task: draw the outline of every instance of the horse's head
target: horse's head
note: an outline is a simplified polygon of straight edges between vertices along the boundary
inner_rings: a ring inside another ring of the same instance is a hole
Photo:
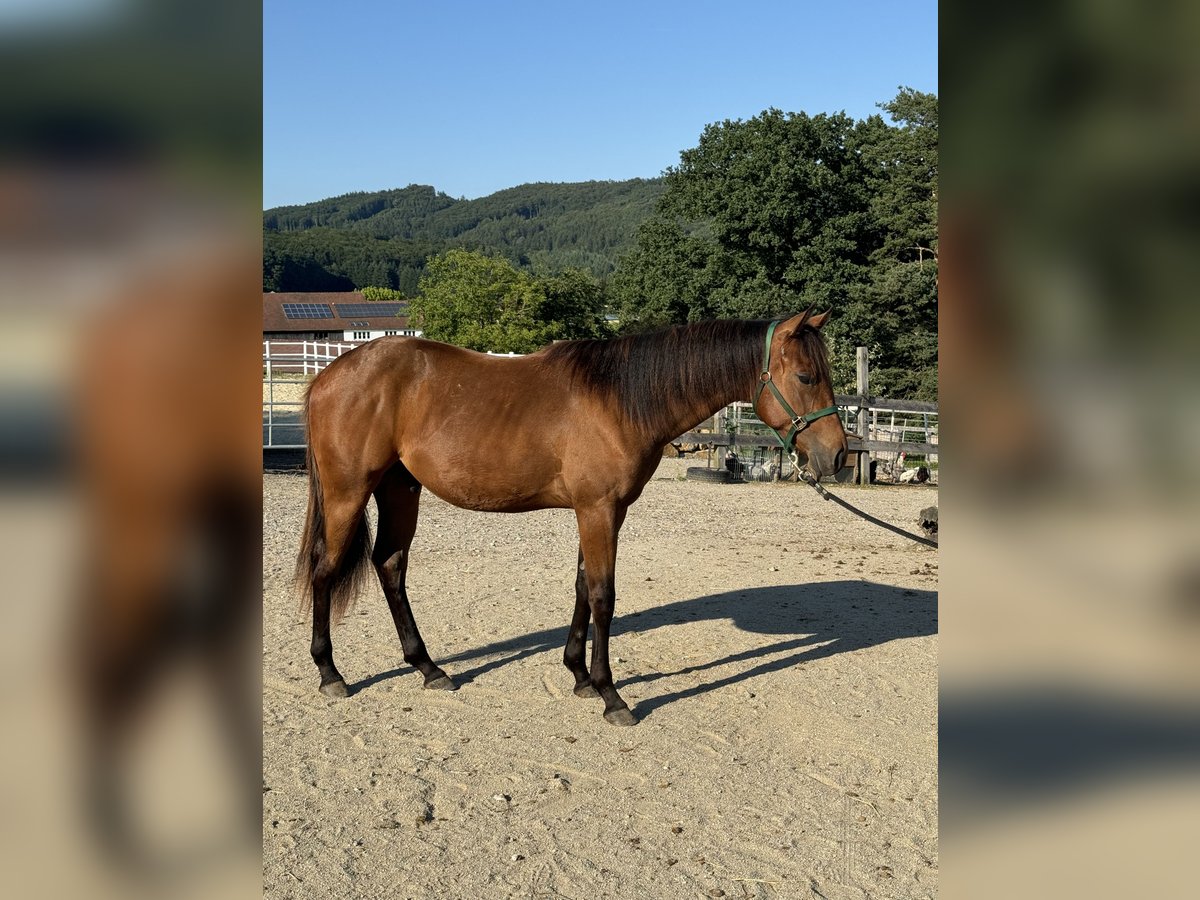
[[[758,416],[796,450],[814,476],[832,475],[843,467],[847,451],[846,435],[836,411],[826,348],[820,330],[829,317],[829,312],[817,314],[803,313],[778,324],[769,343],[755,406]]]

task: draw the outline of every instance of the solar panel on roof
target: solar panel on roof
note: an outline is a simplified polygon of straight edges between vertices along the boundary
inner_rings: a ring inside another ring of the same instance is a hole
[[[285,318],[290,319],[314,319],[335,318],[328,304],[308,303],[283,303],[282,307]]]
[[[407,312],[407,304],[396,302],[370,302],[349,304],[339,303],[334,304],[340,317],[347,318],[364,316],[368,317],[377,316],[396,316]]]

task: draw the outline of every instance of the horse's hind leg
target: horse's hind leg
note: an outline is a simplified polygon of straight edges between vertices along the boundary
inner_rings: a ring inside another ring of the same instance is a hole
[[[324,499],[324,548],[313,568],[312,587],[313,630],[310,651],[320,675],[319,692],[331,698],[344,698],[350,695],[343,677],[334,664],[330,631],[331,617],[343,613],[351,598],[350,588],[358,582],[354,573],[363,557],[368,534],[361,501],[349,495],[336,497],[328,491]]]
[[[457,686],[451,678],[431,660],[413,617],[405,586],[409,550],[416,528],[421,486],[402,464],[398,463],[386,473],[375,492],[379,515],[379,527],[372,558],[388,603],[402,646],[405,660],[423,675],[426,689],[456,690]]]
[[[574,693],[578,696],[589,698],[599,697],[599,693],[591,683],[584,657],[590,614],[589,596],[583,551],[581,546],[578,556],[575,587],[576,595],[575,608],[563,657],[564,664],[575,677]]]
[[[313,581],[313,626],[310,653],[319,671],[320,678],[319,691],[326,696],[336,698],[344,698],[350,695],[343,677],[334,664],[330,631],[331,609],[330,590],[327,579],[319,570]]]

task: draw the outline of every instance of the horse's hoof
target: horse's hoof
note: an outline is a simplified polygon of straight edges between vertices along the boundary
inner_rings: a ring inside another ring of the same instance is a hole
[[[577,697],[586,698],[598,698],[600,695],[596,688],[591,684],[587,682],[576,686],[573,691]]]
[[[637,724],[638,720],[634,714],[627,708],[617,708],[619,709],[609,710],[604,712],[603,716],[606,721],[613,725],[622,726],[631,726]]]
[[[349,697],[349,692],[344,680],[339,680],[320,685],[319,689],[320,693],[330,698],[341,699]]]
[[[447,675],[443,673],[427,679],[424,684],[425,689],[433,690],[456,691],[458,688],[457,684]]]

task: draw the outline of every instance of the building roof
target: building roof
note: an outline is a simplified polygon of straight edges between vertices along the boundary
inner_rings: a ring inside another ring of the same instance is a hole
[[[359,330],[402,330],[408,328],[407,304],[388,301],[367,301],[361,291],[346,292],[263,292],[263,333]]]

